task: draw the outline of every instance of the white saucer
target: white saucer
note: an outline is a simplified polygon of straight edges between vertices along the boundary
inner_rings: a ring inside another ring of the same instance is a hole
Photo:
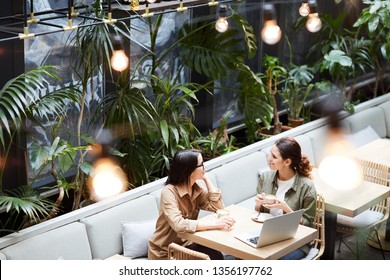
[[[257,214],[259,213],[256,213],[251,216],[252,220],[256,221],[257,222],[265,222],[263,221],[269,218],[273,217],[274,216],[268,213],[260,213],[260,215]]]

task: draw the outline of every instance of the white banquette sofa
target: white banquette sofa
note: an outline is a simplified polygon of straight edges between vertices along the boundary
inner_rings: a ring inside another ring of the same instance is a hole
[[[82,208],[12,234],[0,238],[0,259],[7,260],[50,260],[65,259],[76,260],[115,259],[120,256],[132,259],[139,259],[146,258],[147,240],[153,232],[156,219],[158,215],[160,193],[166,178],[163,178],[112,198]],[[236,204],[253,209],[259,170],[267,168],[267,156],[274,141],[280,137],[289,135],[295,137],[301,145],[303,152],[307,155],[314,166],[318,165],[326,139],[326,120],[320,119],[243,148],[239,150],[206,162],[205,166],[208,176],[221,189],[225,205]],[[362,145],[377,138],[390,138],[390,93],[356,106],[355,114],[351,115],[344,114],[343,122],[356,146]]]

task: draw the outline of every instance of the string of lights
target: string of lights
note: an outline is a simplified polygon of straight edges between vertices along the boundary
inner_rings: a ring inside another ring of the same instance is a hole
[[[115,8],[110,1],[103,5],[104,12],[107,16],[106,18],[92,17],[86,15],[87,6],[73,6],[73,1],[68,0],[68,7],[61,9],[33,12],[33,0],[30,1],[31,5],[27,8],[27,1],[23,0],[23,15],[19,14],[0,18],[0,38],[0,42],[5,41],[25,39],[45,35],[88,27],[101,24],[114,23],[120,21],[128,21],[132,19],[143,17],[176,12],[183,12],[189,9],[193,9],[205,6],[212,6],[216,3],[228,3],[235,2],[235,0],[223,0],[218,2],[202,0],[197,1],[170,1],[168,5],[161,5],[161,3],[156,3],[156,9],[164,9],[162,10],[157,10],[152,13],[148,10],[155,1],[149,0],[148,4],[141,4],[138,11],[132,10],[130,4],[127,8],[116,0]],[[51,26],[54,30],[29,33],[29,26],[33,24]],[[112,19],[112,12],[113,8],[128,12],[128,16]],[[68,23],[65,27],[51,22],[53,19],[67,19]],[[75,18],[82,19],[89,19],[93,22],[83,23],[78,25],[74,25]],[[191,3],[191,5],[185,6],[187,2]],[[175,4],[178,8],[172,8]],[[29,7],[31,12],[27,12]],[[8,23],[10,20],[15,22]],[[7,23],[1,24],[2,21]]]

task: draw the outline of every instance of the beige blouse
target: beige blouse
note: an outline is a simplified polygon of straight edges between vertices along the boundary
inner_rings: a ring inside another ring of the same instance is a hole
[[[200,209],[214,212],[218,209],[223,209],[224,206],[220,192],[210,192],[196,184],[193,187],[193,192],[191,197],[190,195],[185,187],[178,187],[171,185],[165,185],[161,193],[159,216],[156,225],[156,229],[149,241],[148,248],[148,258],[153,260],[158,259],[167,259],[168,252],[168,246],[172,241],[183,246],[188,246],[191,242],[180,238],[177,235],[178,232],[195,232],[198,225],[197,219]]]

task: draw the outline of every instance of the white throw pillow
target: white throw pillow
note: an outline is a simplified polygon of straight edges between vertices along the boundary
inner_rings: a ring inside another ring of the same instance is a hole
[[[380,138],[380,137],[377,133],[371,126],[367,126],[367,127],[353,134],[349,135],[346,136],[346,139],[350,141],[355,147],[359,147],[363,145],[373,141]]]
[[[148,241],[154,232],[156,224],[156,219],[152,219],[154,220],[150,220],[138,222],[122,222],[121,225],[122,231],[123,251],[123,255],[132,259],[142,257],[146,257],[148,252]]]

